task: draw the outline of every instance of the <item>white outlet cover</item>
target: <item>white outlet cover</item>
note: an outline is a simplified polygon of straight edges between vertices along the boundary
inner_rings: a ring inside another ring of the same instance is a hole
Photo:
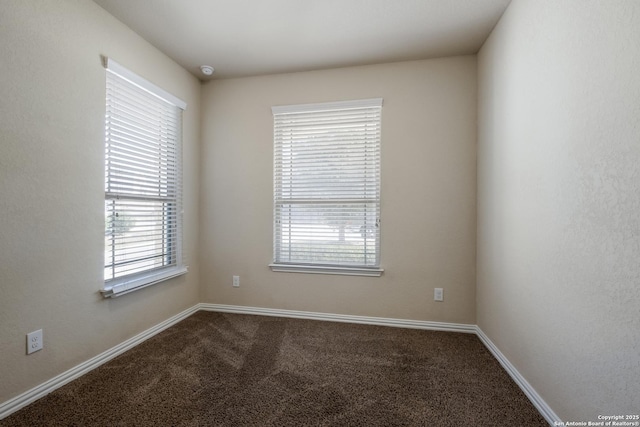
[[[443,301],[443,288],[434,288],[434,300],[437,301]]]
[[[43,332],[41,328],[40,330],[34,331],[28,334],[27,335],[27,355],[32,353],[41,350],[43,347]]]

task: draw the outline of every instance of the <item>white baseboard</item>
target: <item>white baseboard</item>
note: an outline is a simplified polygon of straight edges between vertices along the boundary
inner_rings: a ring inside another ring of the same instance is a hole
[[[7,401],[0,404],[0,421],[13,413],[55,390],[87,373],[139,344],[191,315],[199,309],[198,304],[119,344],[92,358],[33,388]]]
[[[517,370],[477,325],[476,328],[476,334],[482,342],[493,355],[530,400],[534,406],[551,426],[561,425],[562,420],[549,406],[536,391]]]
[[[403,319],[373,317],[302,311],[275,309],[215,304],[208,304],[200,303],[200,310],[231,313],[283,317],[316,320],[350,323],[374,325],[418,329],[444,331],[467,333],[476,333],[476,325],[413,320]]]
[[[200,310],[231,313],[283,317],[385,326],[465,333],[475,333],[481,341],[499,362],[550,425],[557,425],[561,420],[541,397],[477,325],[399,319],[312,312],[216,304],[200,303],[86,361],[14,398],[0,404],[0,421],[22,408],[114,358]]]

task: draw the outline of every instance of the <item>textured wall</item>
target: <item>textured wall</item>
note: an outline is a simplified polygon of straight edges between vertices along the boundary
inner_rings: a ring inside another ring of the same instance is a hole
[[[640,2],[633,0],[589,1],[577,0],[517,0],[512,3],[479,54],[478,237],[478,324],[563,420],[596,420],[597,415],[638,413],[640,390],[640,77]]]
[[[475,55],[433,60],[213,81],[203,86],[203,151],[201,232],[202,302],[448,322],[475,323],[475,208],[476,60]],[[272,260],[273,176],[273,122],[270,106],[368,98],[383,97],[382,128],[382,215],[381,257],[384,276],[374,278],[270,272],[268,265]],[[433,287],[444,287],[445,303],[434,303]],[[232,275],[241,275],[241,288],[232,288]]]
[[[90,1],[3,0],[0,17],[0,229],[0,403],[5,401],[110,348],[198,302],[197,250],[197,217],[200,84],[197,80]],[[103,266],[104,122],[105,74],[100,55],[107,55],[188,102],[189,106],[184,115],[186,248],[192,269],[188,275],[117,299],[105,300],[97,293],[102,285]],[[44,331],[44,350],[25,356],[25,334],[41,327]]]

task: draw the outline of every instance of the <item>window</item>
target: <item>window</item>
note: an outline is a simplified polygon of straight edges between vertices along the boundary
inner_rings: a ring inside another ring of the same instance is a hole
[[[274,123],[274,261],[270,266],[273,271],[380,276],[380,152],[382,99],[364,100],[317,104],[273,107]]]
[[[182,260],[181,149],[181,134],[182,110],[187,107],[183,102],[114,62],[108,58],[106,78],[105,156],[105,261],[103,294],[110,297],[124,294],[187,272]]]

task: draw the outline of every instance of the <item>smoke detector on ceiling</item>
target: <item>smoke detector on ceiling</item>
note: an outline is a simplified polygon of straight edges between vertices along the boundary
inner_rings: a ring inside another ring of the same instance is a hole
[[[206,76],[211,76],[214,72],[214,68],[210,66],[206,65],[202,65],[200,68],[202,73]]]

